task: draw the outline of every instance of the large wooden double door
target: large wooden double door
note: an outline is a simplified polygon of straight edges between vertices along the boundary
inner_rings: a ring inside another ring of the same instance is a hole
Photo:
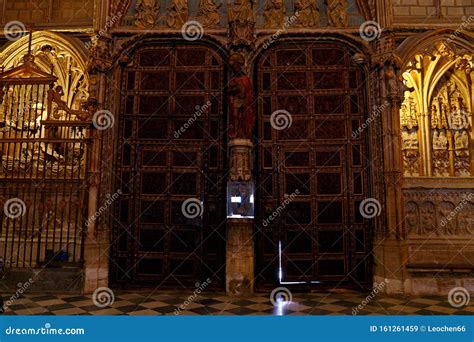
[[[366,108],[364,71],[351,65],[349,51],[338,44],[283,45],[267,50],[257,61],[255,76],[258,115],[255,144],[256,158],[256,281],[259,286],[273,286],[277,284],[317,284],[366,285],[370,278],[370,231],[368,222],[359,213],[359,203],[369,195],[366,131],[352,138],[352,132],[362,126]],[[123,190],[114,215],[115,227],[113,237],[112,278],[120,284],[191,286],[210,277],[214,284],[223,284],[225,272],[225,191],[226,139],[225,68],[222,58],[209,48],[199,45],[161,45],[140,48],[133,56],[133,65],[123,69],[116,188]],[[191,199],[202,206],[202,215],[192,218],[183,215],[182,204]],[[288,116],[291,125],[281,128],[273,115],[277,110]],[[277,213],[271,221],[266,220],[272,213]]]
[[[257,80],[258,94],[257,201],[259,214],[256,219],[257,239],[257,253],[256,282],[261,286],[273,286],[277,283],[290,285],[304,284],[309,285],[326,284],[330,286],[335,284],[365,286],[370,277],[370,237],[368,223],[359,213],[359,204],[368,195],[368,172],[367,152],[365,142],[366,132],[352,136],[365,119],[364,72],[351,64],[349,51],[336,44],[294,45],[275,47],[263,54],[258,63]]]

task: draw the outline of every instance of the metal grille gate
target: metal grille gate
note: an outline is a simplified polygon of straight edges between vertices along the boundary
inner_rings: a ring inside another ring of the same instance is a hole
[[[0,76],[0,203],[3,210],[0,213],[0,256],[8,267],[17,268],[48,266],[57,263],[80,263],[83,258],[83,234],[85,226],[88,158],[91,143],[90,134],[91,122],[80,120],[88,116],[86,112],[70,109],[62,99],[63,93],[61,87],[55,85],[56,77],[43,71],[35,64],[33,55],[29,53],[25,56],[23,65],[4,72]]]

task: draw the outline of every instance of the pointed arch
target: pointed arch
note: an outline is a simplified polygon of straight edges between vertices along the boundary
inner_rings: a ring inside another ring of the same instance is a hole
[[[73,109],[79,109],[80,104],[88,98],[89,77],[86,71],[87,59],[88,52],[80,40],[49,31],[32,32],[31,45],[32,52],[35,57],[35,62],[43,71],[54,74],[58,79],[56,84],[62,87],[64,92],[64,96],[63,100]],[[26,35],[21,38],[7,45],[0,53],[0,57],[1,65],[5,70],[19,65],[22,61],[23,56],[28,52],[28,43],[30,36]]]
[[[473,128],[474,58],[474,47],[472,34],[449,30],[439,30],[435,32],[425,33],[408,39],[398,47],[396,52],[403,62],[403,76],[408,86],[413,88],[414,92],[405,91],[405,98],[400,111],[401,120],[402,150],[405,176],[432,176],[436,177],[459,176],[474,176],[474,132]]]

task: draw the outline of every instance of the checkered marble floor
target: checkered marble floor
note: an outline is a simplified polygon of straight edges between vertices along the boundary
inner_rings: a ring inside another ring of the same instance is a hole
[[[269,298],[270,293],[256,293],[253,297],[243,298],[232,298],[223,293],[203,293],[190,302],[186,302],[193,293],[168,291],[152,292],[123,292],[115,291],[115,299],[112,305],[102,308],[95,305],[91,296],[72,295],[28,294],[14,301],[6,310],[4,315],[175,315],[177,308],[183,305],[179,315],[352,315],[354,310],[368,295],[359,293],[293,293],[292,302],[277,306],[272,305]],[[453,308],[448,302],[446,297],[426,297],[420,298],[386,297],[378,295],[356,314],[361,315],[474,315],[474,304],[459,308]],[[7,301],[10,297],[4,294],[3,298]]]

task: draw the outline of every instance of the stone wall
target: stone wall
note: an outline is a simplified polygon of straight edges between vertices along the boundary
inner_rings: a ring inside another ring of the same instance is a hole
[[[453,24],[458,23],[463,19],[460,19],[464,16],[474,15],[474,0],[441,0],[439,5],[437,5],[438,1],[434,0],[393,0],[393,16],[395,24],[408,23],[415,23],[419,24],[424,23],[440,23]]]
[[[39,0],[35,1],[27,0],[2,0],[0,9],[3,9],[2,18],[4,23],[11,21],[21,21],[24,25],[38,27],[72,26],[85,25],[91,26],[93,21],[93,16],[94,0]]]

